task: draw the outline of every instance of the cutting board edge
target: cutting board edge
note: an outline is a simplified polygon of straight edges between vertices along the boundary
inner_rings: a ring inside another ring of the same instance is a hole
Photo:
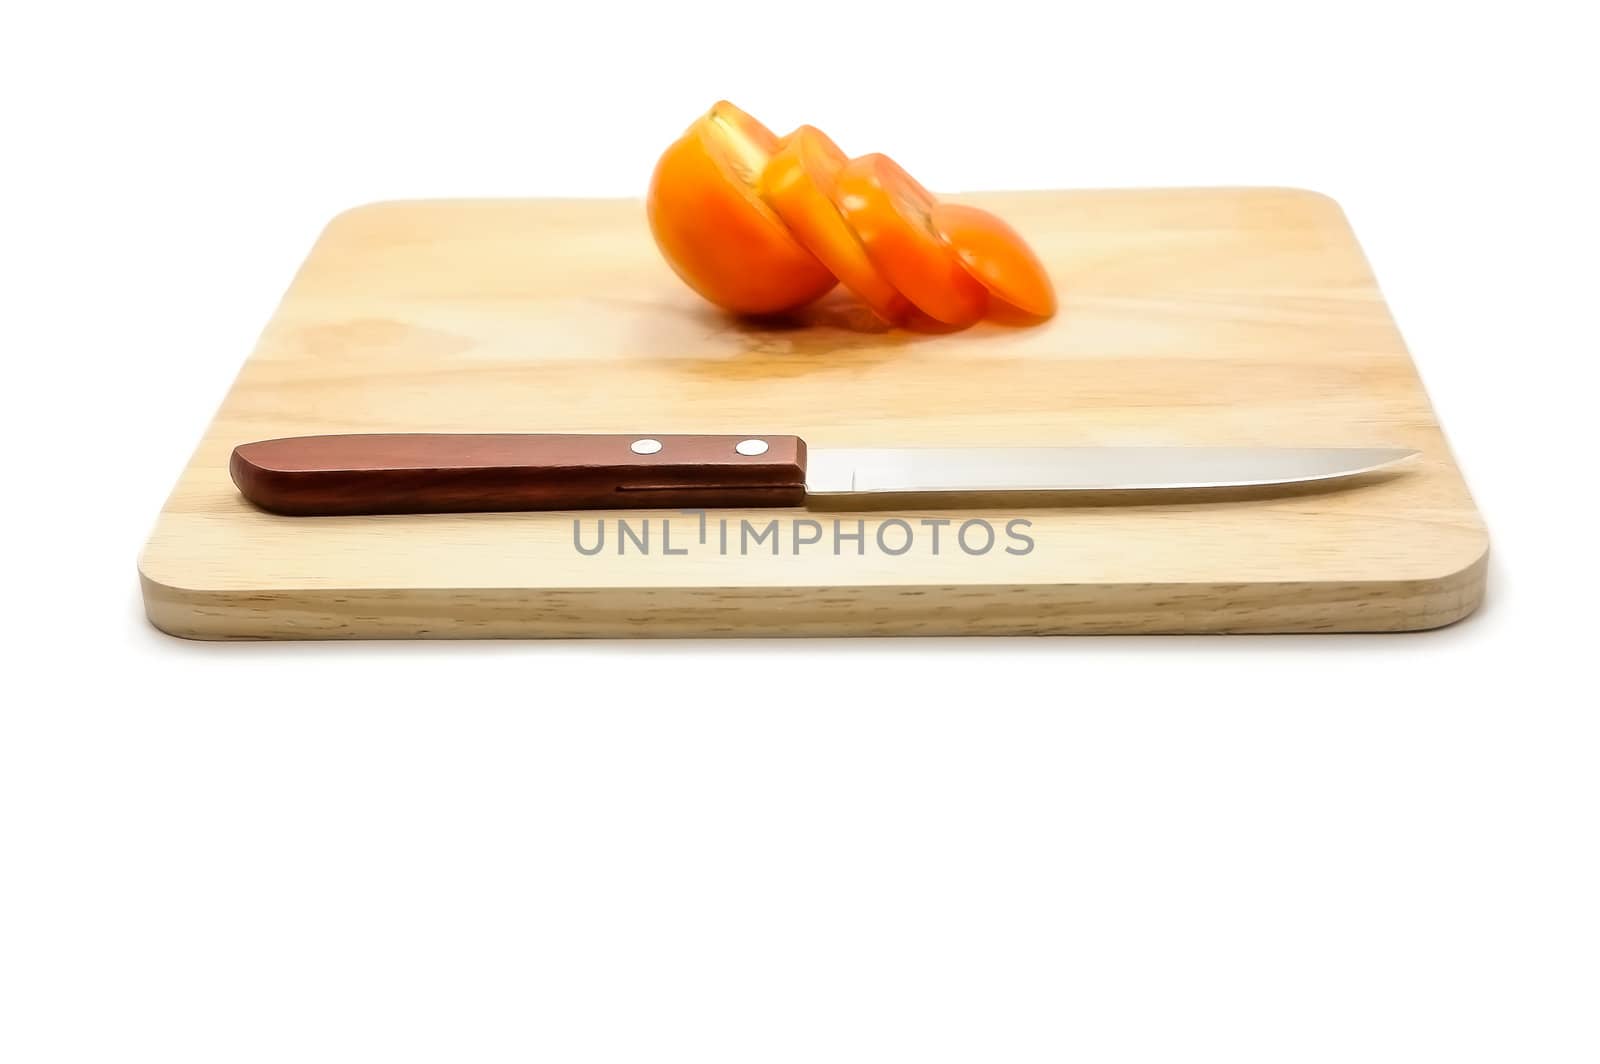
[[[788,586],[651,588],[311,589],[203,590],[176,588],[139,573],[146,615],[156,629],[181,638],[212,641],[440,638],[692,638],[886,636],[1404,632],[1443,628],[1471,616],[1484,600],[1488,555],[1487,539],[1482,552],[1465,566],[1430,579],[1231,583]],[[931,618],[930,597],[944,604]]]

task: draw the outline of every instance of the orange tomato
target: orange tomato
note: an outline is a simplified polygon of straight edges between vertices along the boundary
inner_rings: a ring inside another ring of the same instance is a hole
[[[995,297],[1029,315],[1041,318],[1051,317],[1056,308],[1056,299],[1052,283],[1043,265],[1026,241],[1005,221],[989,211],[963,204],[936,203],[930,213],[933,227],[954,252],[965,269]]]
[[[839,172],[833,189],[832,200],[881,276],[918,309],[939,322],[959,326],[972,324],[982,318],[988,303],[988,290],[965,269],[954,251],[935,231],[931,218],[936,198],[891,159],[881,154],[869,154],[849,161]]]
[[[911,304],[879,273],[831,198],[837,175],[848,159],[832,140],[815,127],[801,126],[784,138],[763,172],[759,185],[759,193],[799,241],[844,285],[883,320],[892,324],[904,321]]]
[[[710,301],[735,313],[765,314],[794,309],[819,297],[835,285],[835,277],[791,235],[783,223],[758,194],[755,186],[779,142],[766,127],[730,103],[721,100],[663,153],[653,174],[647,198],[647,214],[653,235],[668,264],[689,286]]]

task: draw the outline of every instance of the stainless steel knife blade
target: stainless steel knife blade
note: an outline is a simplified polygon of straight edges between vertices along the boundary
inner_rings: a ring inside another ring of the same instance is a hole
[[[1347,477],[1377,470],[1417,454],[1414,450],[1389,448],[1159,447],[1025,447],[814,449],[807,454],[806,481],[807,499],[876,494],[921,494],[1170,491],[1282,485]]]

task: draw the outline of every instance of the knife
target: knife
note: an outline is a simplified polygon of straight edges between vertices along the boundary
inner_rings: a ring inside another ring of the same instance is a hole
[[[1161,492],[1262,487],[1350,477],[1383,468],[1418,453],[1394,448],[1160,447],[1025,447],[810,449],[798,436],[786,435],[349,434],[283,438],[241,444],[232,453],[229,472],[244,497],[269,512],[299,516],[530,510],[759,507],[880,508],[931,498],[951,507],[1020,499],[1044,504],[1081,493]]]

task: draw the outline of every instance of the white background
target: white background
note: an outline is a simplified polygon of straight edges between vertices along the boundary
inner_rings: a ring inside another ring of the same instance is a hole
[[[1593,668],[1596,291],[1595,53],[1576,4],[1265,3],[933,4],[543,5],[527,0],[498,10],[474,4],[36,4],[8,14],[0,37],[6,572],[5,708],[0,709],[0,1059],[11,1061],[1272,1061],[1593,1061],[1600,1056],[1600,746]],[[710,102],[725,95],[780,129],[810,120],[851,148],[888,150],[937,188],[1232,184],[1309,185],[1341,200],[1374,264],[1490,526],[1495,552],[1489,605],[1456,628],[1411,636],[625,644],[203,646],[162,637],[140,615],[133,562],[163,498],[312,238],[337,210],[372,199],[440,195],[639,194],[657,151]]]

